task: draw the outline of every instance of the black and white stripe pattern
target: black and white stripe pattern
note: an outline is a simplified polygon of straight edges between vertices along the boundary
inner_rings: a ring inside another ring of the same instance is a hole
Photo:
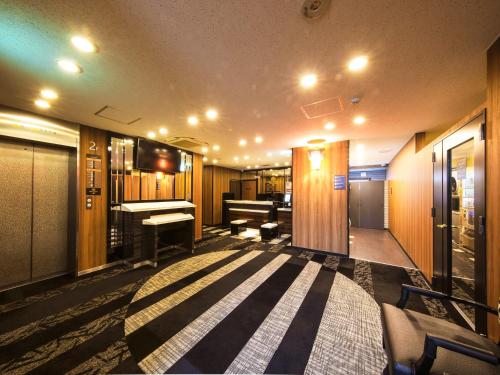
[[[204,238],[196,244],[196,263],[192,255],[179,255],[155,268],[116,268],[73,280],[68,278],[40,287],[0,294],[0,373],[19,374],[27,373],[62,374],[139,373],[143,371],[138,365],[184,329],[190,329],[198,319],[215,319],[217,324],[184,347],[181,357],[168,368],[167,372],[226,372],[305,373],[325,371],[334,365],[348,373],[370,373],[381,366],[383,355],[380,350],[375,301],[393,303],[398,301],[401,283],[425,286],[425,281],[418,271],[303,251],[289,247],[290,238],[279,238],[273,243],[260,241],[257,237],[240,239],[225,230],[209,233],[221,227],[204,228]],[[407,305],[411,309],[461,323],[461,317],[447,304],[412,296]],[[146,316],[145,323],[137,326],[125,338],[125,319],[134,316]],[[266,276],[249,285],[245,282],[262,269],[268,269]],[[214,306],[231,294],[240,303],[220,303],[216,311]],[[140,314],[155,305],[168,307],[151,314]],[[322,347],[334,347],[332,352],[323,352]],[[353,357],[360,358],[356,364],[346,359]],[[340,294],[339,286],[347,290],[346,295]],[[358,325],[367,331],[359,334]],[[285,263],[271,263],[278,258]],[[269,264],[275,265],[271,272]]]

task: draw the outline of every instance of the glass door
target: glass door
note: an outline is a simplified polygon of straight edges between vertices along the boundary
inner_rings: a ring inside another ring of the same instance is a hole
[[[481,115],[445,139],[433,148],[435,153],[442,153],[434,157],[434,286],[444,292],[460,298],[485,302],[486,293],[485,284],[485,234],[484,229],[485,219],[484,200],[485,196],[484,185],[485,168],[484,163],[485,143],[483,133],[484,115]],[[481,312],[457,302],[456,306],[464,319],[479,332],[485,332],[486,328],[485,316]]]

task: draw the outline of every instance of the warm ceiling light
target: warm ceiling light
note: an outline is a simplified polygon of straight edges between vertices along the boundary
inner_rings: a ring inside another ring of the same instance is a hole
[[[218,160],[217,159],[213,159],[213,164],[217,164],[218,162]]]
[[[203,148],[202,146],[202,153],[207,153],[208,151],[208,147],[204,146]]]
[[[240,138],[239,145],[243,147],[244,146],[246,146],[247,142],[245,139],[241,139]]]
[[[280,163],[276,163],[273,165],[277,166],[280,166]]]
[[[331,122],[327,122],[326,124],[325,122],[324,128],[327,130],[331,130],[335,128],[335,124]]]
[[[156,136],[155,132],[150,131],[147,133],[147,137],[150,138],[155,138]]]
[[[217,145],[215,145],[211,148],[215,151],[219,151],[220,150],[220,146],[216,144]]]
[[[202,160],[204,161],[202,162],[207,162],[208,160],[209,159],[205,156],[205,158],[204,156]]]
[[[42,89],[40,93],[41,95],[44,99],[53,100],[58,98],[58,96],[57,92],[51,89]]]
[[[244,160],[249,160],[249,156],[247,155],[245,155],[244,158]]]
[[[358,71],[362,70],[367,66],[368,62],[368,58],[365,56],[358,56],[349,61],[348,65],[348,69],[351,71]]]
[[[167,129],[162,127],[162,128],[159,129],[159,133],[163,135],[165,135],[169,132],[168,131]]]
[[[284,165],[287,166],[289,165],[289,162],[285,162]]]
[[[43,109],[47,109],[51,107],[50,103],[45,100],[42,99],[38,99],[34,101],[34,104],[38,107]]]
[[[263,138],[260,136],[256,136],[255,138],[255,142],[257,143],[261,143],[263,142]]]
[[[218,116],[218,112],[214,109],[210,109],[206,111],[206,117],[211,120],[215,120]]]
[[[83,52],[87,53],[91,53],[96,51],[97,50],[96,46],[93,42],[86,38],[81,36],[74,36],[70,39],[74,47]]]
[[[191,115],[193,116],[189,116],[187,122],[188,120],[188,124],[194,126],[198,124],[199,122],[198,118],[196,117],[198,116]]]
[[[248,166],[247,165],[246,169],[250,169],[252,167]]]
[[[237,156],[232,159],[236,162],[240,161],[239,160],[239,156],[238,158]]]
[[[304,88],[310,88],[316,85],[317,81],[317,77],[316,74],[312,73],[307,73],[309,74],[304,74],[300,79],[300,85]]]
[[[268,156],[266,157],[272,157],[272,153],[270,152],[269,151],[266,155]]]
[[[72,74],[81,73],[83,70],[77,63],[71,60],[67,59],[61,59],[57,61],[58,66],[64,71]]]
[[[366,119],[362,116],[356,116],[353,120],[354,124],[360,125],[364,123],[365,123]]]
[[[256,170],[258,167],[259,169],[259,165],[255,165]]]
[[[363,145],[365,144],[357,144],[356,149],[358,152],[364,151],[365,146]]]

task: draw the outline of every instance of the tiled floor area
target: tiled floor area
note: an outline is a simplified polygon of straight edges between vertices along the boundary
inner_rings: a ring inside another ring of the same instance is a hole
[[[370,229],[350,227],[350,257],[352,258],[393,265],[403,267],[415,268],[413,263],[401,248],[397,242],[387,230]]]

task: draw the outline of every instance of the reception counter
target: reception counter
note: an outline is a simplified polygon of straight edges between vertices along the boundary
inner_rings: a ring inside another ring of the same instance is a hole
[[[260,228],[260,225],[265,223],[274,221],[276,216],[273,202],[269,201],[260,201],[238,200],[224,200],[224,217],[227,224],[231,221],[236,220],[247,220],[247,226],[253,228]]]
[[[185,251],[192,252],[194,243],[194,211],[195,205],[186,201],[166,201],[158,202],[125,203],[113,209],[123,211],[124,235],[124,247],[126,258],[135,266],[146,264],[156,266],[156,262],[173,251]]]

